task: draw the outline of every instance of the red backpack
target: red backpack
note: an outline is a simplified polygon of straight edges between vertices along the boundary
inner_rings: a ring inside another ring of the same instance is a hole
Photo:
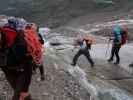
[[[7,58],[9,59],[7,60],[9,65],[13,65],[17,63],[20,63],[21,59],[26,58],[24,57],[28,56],[26,57],[31,56],[34,63],[38,65],[42,64],[42,46],[40,42],[39,41],[38,37],[36,33],[33,29],[25,29],[24,31],[20,32],[18,32],[14,29],[9,26],[5,26],[7,27],[4,27],[0,29],[0,33],[3,33],[5,38],[5,43],[4,47],[7,51],[7,49],[12,53],[8,53]]]
[[[14,29],[9,26],[6,26],[2,28],[1,27],[0,32],[2,32],[5,36],[6,41],[5,39],[6,42],[6,47],[11,47],[13,44],[17,35],[17,32],[14,30],[16,29]]]
[[[0,64],[2,66],[14,66],[19,64],[24,60],[25,60],[26,57],[27,59],[26,52],[27,54],[27,49],[26,45],[27,45],[22,34],[20,34],[13,28],[9,26],[5,26],[1,28],[0,27],[1,41],[1,45],[2,45],[0,49],[0,59],[4,61],[2,61],[3,63],[4,64]]]
[[[42,45],[39,41],[39,38],[35,30],[29,27],[30,28],[25,28],[24,33],[24,38],[27,44],[27,48],[28,54],[32,57],[33,61],[36,65],[41,65],[42,63]]]
[[[121,31],[121,44],[124,45],[127,41],[128,36],[128,32],[127,28],[123,27]]]

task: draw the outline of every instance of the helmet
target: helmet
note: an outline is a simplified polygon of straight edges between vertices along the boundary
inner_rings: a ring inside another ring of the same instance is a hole
[[[8,22],[9,26],[14,27],[12,28],[16,28],[16,23],[17,25],[16,20],[14,17],[12,17],[8,19]]]

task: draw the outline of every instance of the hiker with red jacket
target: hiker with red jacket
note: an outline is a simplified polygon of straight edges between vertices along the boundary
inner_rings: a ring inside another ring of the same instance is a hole
[[[112,48],[110,58],[109,57],[108,62],[112,62],[114,58],[114,54],[116,57],[116,62],[115,60],[114,64],[119,64],[120,62],[120,58],[119,53],[121,46],[125,44],[127,39],[127,31],[124,29],[125,28],[118,25],[115,25],[113,28],[112,34],[114,35],[109,39],[114,41],[112,43]]]
[[[7,80],[13,89],[14,93],[12,100],[31,100],[31,98],[29,92],[28,92],[31,80],[32,74],[32,57],[29,55],[27,55],[27,44],[25,40],[24,39],[23,33],[18,33],[15,28],[16,28],[15,23],[11,20],[9,20],[9,24],[5,26],[0,29],[0,33],[2,37],[1,38],[1,45],[2,45],[0,49],[1,55],[2,53],[6,55],[4,58],[3,57],[5,63],[3,65],[1,62],[0,66],[3,71],[5,74]]]
[[[95,40],[91,37],[92,36],[86,35],[83,37],[79,36],[77,40],[76,39],[75,43],[76,41],[75,46],[78,46],[79,44],[80,48],[76,55],[74,56],[73,61],[71,65],[74,66],[75,66],[78,59],[80,55],[84,55],[90,63],[92,68],[93,66],[94,68],[94,63],[90,55],[89,49],[91,49],[91,46],[94,41]]]

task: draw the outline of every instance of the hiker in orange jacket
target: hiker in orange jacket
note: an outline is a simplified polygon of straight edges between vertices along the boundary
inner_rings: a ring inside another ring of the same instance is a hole
[[[83,55],[87,58],[91,65],[91,67],[94,67],[94,63],[90,55],[89,49],[91,49],[91,46],[94,42],[94,38],[92,36],[86,35],[85,36],[81,37],[83,36],[78,36],[78,37],[75,42],[75,46],[78,46],[79,44],[80,48],[76,55],[74,56],[73,61],[71,65],[75,66],[78,59],[80,55]]]

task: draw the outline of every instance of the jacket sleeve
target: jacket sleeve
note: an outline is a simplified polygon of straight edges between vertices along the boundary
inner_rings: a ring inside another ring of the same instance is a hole
[[[44,44],[44,41],[41,35],[42,34],[38,34],[40,43],[43,44]]]

